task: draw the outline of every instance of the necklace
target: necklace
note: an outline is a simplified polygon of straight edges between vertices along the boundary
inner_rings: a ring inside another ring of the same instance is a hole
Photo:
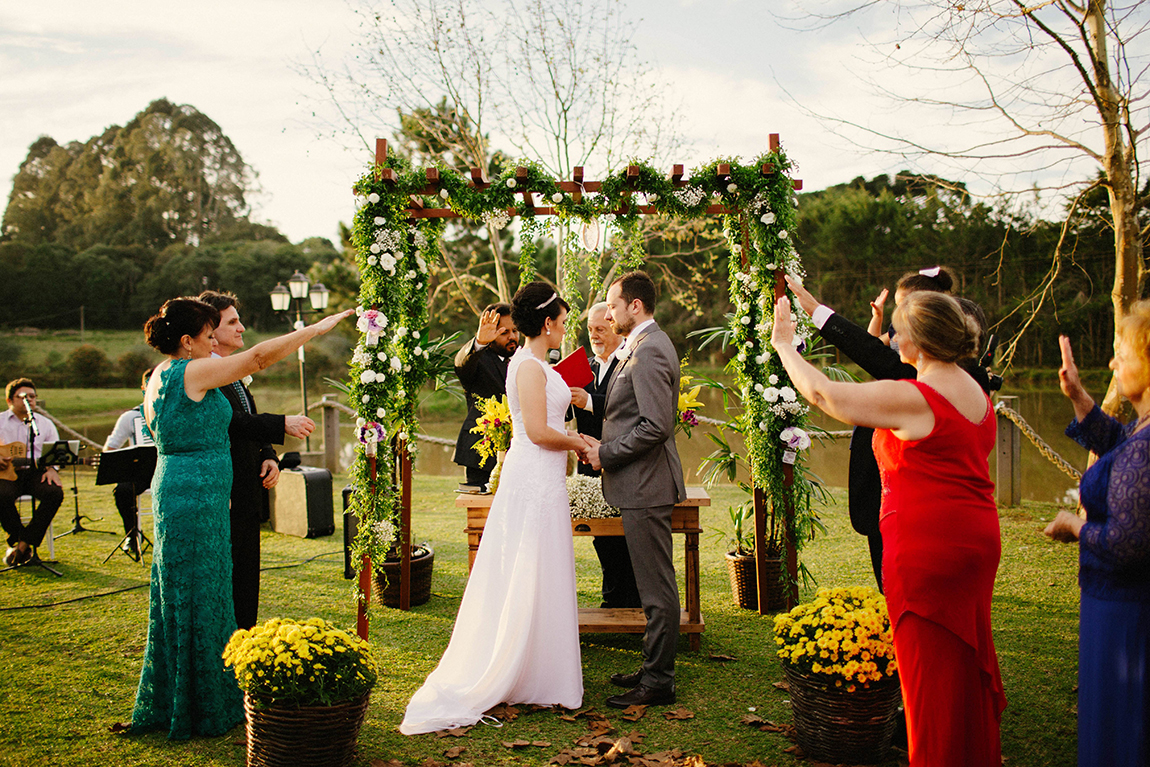
[[[1131,433],[1139,431],[1144,426],[1148,423],[1150,423],[1150,412],[1147,413],[1139,417],[1135,423]]]

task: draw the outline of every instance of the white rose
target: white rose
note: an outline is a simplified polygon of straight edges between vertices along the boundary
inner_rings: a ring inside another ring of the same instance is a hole
[[[390,366],[392,370],[397,371],[401,370],[403,366],[402,362],[398,356],[393,356],[390,361]]]
[[[658,196],[656,193],[652,193],[647,196],[648,202],[653,203],[657,201],[658,200]]]
[[[773,212],[769,211],[763,214],[760,218],[761,222],[766,225],[773,224],[775,220],[775,216]]]
[[[356,423],[357,427],[361,428],[366,425],[366,420],[361,417],[356,418]]]
[[[439,195],[443,200],[447,200],[449,197],[449,189],[444,188],[439,191]]]
[[[401,326],[396,329],[395,333],[397,339],[405,337],[407,334],[407,329],[405,326]]]
[[[372,266],[379,264],[379,260],[376,256],[372,255],[367,258],[367,263]]]
[[[764,386],[760,383],[755,383],[754,387],[756,391],[761,393],[764,389]],[[759,358],[757,356],[756,358],[756,362],[759,362]]]
[[[413,350],[413,354],[418,357],[422,355],[423,353],[422,348],[417,346]]]
[[[771,263],[766,265],[766,269],[769,271],[775,271],[777,268],[777,264],[773,263]]]
[[[794,427],[786,427],[779,433],[780,440],[785,441],[789,441],[794,433]]]
[[[386,218],[379,216],[374,217],[374,224],[377,226],[384,226],[386,223]]]
[[[509,188],[515,188],[516,186],[516,180],[513,178],[509,178],[506,182],[506,186]]]
[[[361,316],[364,310],[363,306],[360,305],[356,307],[355,312],[357,316]]]
[[[417,255],[416,258],[416,262],[418,267],[421,272],[426,273],[427,271],[427,265],[425,260],[421,257]]]
[[[379,243],[372,243],[369,249],[371,253],[378,254],[381,249]]]
[[[735,183],[730,183],[727,187],[727,192],[732,194],[736,192],[738,188]]]
[[[741,362],[745,362],[746,360],[746,354],[743,352],[739,352],[738,356],[737,354],[737,359]]]
[[[551,197],[552,201],[556,204],[561,203],[563,199],[563,194],[556,192]]]
[[[780,239],[786,240],[788,237],[788,233],[785,229],[780,231],[778,235]]]
[[[367,404],[370,400],[370,396],[366,394],[362,396],[361,401],[363,404]]]
[[[764,389],[762,393],[765,401],[769,403],[773,403],[777,401],[780,395],[780,390],[772,386]]]
[[[376,356],[380,361],[387,362],[389,358],[387,352],[379,352]]]
[[[410,364],[404,364],[403,367],[403,371],[406,372],[410,372],[411,368]]]
[[[361,372],[360,377],[361,383],[366,384],[374,383],[376,379],[376,375],[374,370],[368,369]]]
[[[750,317],[746,315],[744,315],[744,316],[740,318],[740,323],[744,325],[749,325],[751,321]]]
[[[376,411],[376,416],[381,419],[385,417],[386,413],[383,407],[379,407]]]
[[[779,378],[776,374],[771,374],[768,380],[771,385],[775,385],[779,382]]]
[[[779,391],[781,398],[786,402],[794,402],[797,396],[794,390],[790,387],[782,387]]]
[[[766,431],[768,427],[768,423],[764,420],[765,421],[760,421],[759,426],[760,430],[765,431]]]
[[[376,193],[373,192],[368,195],[368,201],[373,204],[380,202],[380,196]]]

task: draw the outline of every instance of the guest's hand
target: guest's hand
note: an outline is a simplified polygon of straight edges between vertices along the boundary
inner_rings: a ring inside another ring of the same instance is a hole
[[[868,328],[868,332],[876,337],[882,335],[882,328],[884,317],[884,312],[885,302],[888,296],[888,289],[884,288],[876,298],[875,300],[870,302],[872,313],[872,317]]]
[[[788,287],[792,292],[799,305],[808,315],[812,315],[819,304],[819,302],[800,282],[789,275],[785,275],[785,280]]]
[[[581,409],[586,409],[588,404],[590,401],[590,394],[585,390],[578,387],[570,387],[572,405]]]
[[[44,472],[41,478],[41,482],[57,486],[62,488],[62,481],[54,467],[48,467]]]
[[[494,341],[498,334],[501,315],[496,310],[488,310],[483,312],[480,318],[479,327],[476,334],[476,343],[484,347]]]
[[[311,325],[317,331],[317,335],[321,335],[325,334],[335,327],[338,323],[350,315],[354,314],[355,309],[353,308],[324,318]]]
[[[1065,511],[1060,511],[1049,525],[1044,530],[1045,535],[1056,541],[1065,542],[1071,542],[1079,540],[1081,529],[1085,523],[1083,519],[1076,514]]]
[[[277,484],[280,471],[277,462],[271,459],[267,459],[262,463],[261,472],[262,484],[265,489],[270,489]]]
[[[299,439],[305,439],[315,430],[315,424],[313,420],[306,416],[289,415],[285,417],[285,425],[284,429],[286,434]]]
[[[788,348],[793,348],[793,343],[796,323],[792,318],[791,306],[788,298],[784,296],[777,301],[775,307],[774,320],[771,337],[771,344],[777,350]]]
[[[1085,390],[1081,383],[1077,366],[1074,360],[1070,339],[1064,335],[1059,335],[1059,343],[1062,359],[1062,364],[1058,372],[1060,387],[1065,396],[1071,401],[1074,406],[1076,417],[1081,421],[1093,409],[1094,401]]]

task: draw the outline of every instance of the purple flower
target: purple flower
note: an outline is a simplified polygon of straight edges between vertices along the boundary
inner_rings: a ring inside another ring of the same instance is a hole
[[[694,410],[685,410],[680,414],[680,419],[683,424],[693,427],[698,425],[699,421]]]

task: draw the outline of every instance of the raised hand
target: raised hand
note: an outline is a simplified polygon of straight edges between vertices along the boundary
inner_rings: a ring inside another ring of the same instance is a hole
[[[819,302],[800,282],[789,275],[785,275],[785,280],[788,287],[793,293],[798,304],[808,315],[812,315],[819,304]]]
[[[484,346],[491,343],[498,335],[500,319],[500,314],[493,310],[487,310],[482,313],[480,320],[479,327],[476,334],[476,341],[479,345]]]
[[[1085,417],[1093,407],[1094,401],[1085,390],[1081,383],[1078,370],[1074,358],[1069,337],[1060,334],[1059,343],[1062,359],[1062,364],[1058,372],[1060,387],[1065,396],[1071,400],[1079,420]]]
[[[882,328],[884,316],[884,308],[888,295],[888,291],[885,287],[870,304],[872,311],[872,317],[867,329],[869,334],[877,337],[882,335]]]
[[[784,296],[779,298],[775,306],[774,320],[771,337],[771,345],[777,349],[793,346],[796,322],[792,318],[791,305],[788,297]]]
[[[319,336],[325,334],[335,327],[339,322],[354,313],[354,308],[323,318],[312,325],[316,331]]]

